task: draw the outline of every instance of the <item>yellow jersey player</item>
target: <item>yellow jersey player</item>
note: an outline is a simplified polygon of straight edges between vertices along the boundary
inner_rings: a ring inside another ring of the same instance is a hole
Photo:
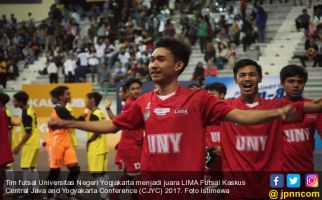
[[[108,174],[106,174],[107,170],[108,158],[108,152],[106,140],[106,134],[96,134],[89,132],[88,134],[87,147],[88,169],[90,174],[96,179],[99,184],[97,186],[99,191],[105,191],[100,189],[107,186],[102,185],[100,180],[108,180]],[[87,94],[86,105],[87,109],[89,109],[90,113],[86,120],[89,121],[101,121],[106,119],[102,111],[98,107],[99,104],[103,96],[96,92],[92,92]],[[108,193],[99,192],[100,198],[106,199]]]
[[[29,107],[27,103],[29,99],[29,95],[24,91],[20,91],[15,93],[13,97],[13,103],[15,107],[22,109],[21,121],[22,121],[21,128],[22,126],[23,137],[21,141],[17,144],[13,150],[13,154],[18,154],[21,150],[21,157],[20,166],[23,171],[23,179],[28,181],[37,180],[36,183],[38,182],[39,177],[38,173],[36,169],[40,144],[40,138],[39,133],[37,127],[37,117],[35,111],[30,107]],[[36,184],[31,186],[36,189],[40,187]],[[28,185],[24,185],[25,188],[28,188]]]

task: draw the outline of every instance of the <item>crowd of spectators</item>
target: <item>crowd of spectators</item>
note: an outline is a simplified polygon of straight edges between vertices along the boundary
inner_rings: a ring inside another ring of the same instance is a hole
[[[311,17],[307,9],[303,9],[301,14],[295,19],[295,26],[298,31],[303,31],[306,40],[305,41],[303,51],[299,52],[296,52],[292,58],[299,59],[303,67],[307,67],[309,61],[312,61],[312,68],[317,66],[322,67],[322,24],[320,20],[322,13],[322,5],[317,5],[313,7],[313,16]],[[311,1],[309,6],[310,8],[312,3]]]
[[[239,53],[237,47],[242,44],[242,51],[246,51],[254,41],[266,42],[265,33],[267,14],[259,2],[255,0],[251,2],[241,1],[240,8],[232,6],[225,8],[225,1],[203,0],[169,0],[165,1],[157,0],[110,0],[100,4],[88,4],[89,9],[84,9],[78,4],[72,4],[66,5],[58,3],[51,6],[48,18],[36,23],[30,12],[28,16],[28,21],[18,22],[12,14],[8,20],[5,15],[1,18],[0,27],[0,62],[6,62],[8,77],[14,79],[20,74],[16,63],[20,60],[24,60],[25,69],[36,60],[40,54],[45,54],[47,59],[46,66],[39,73],[48,74],[50,83],[58,83],[62,75],[65,82],[84,82],[89,81],[98,83],[102,86],[112,86],[128,78],[135,77],[144,81],[149,79],[148,68],[149,56],[153,48],[153,42],[157,37],[164,36],[177,37],[193,45],[199,45],[205,59],[199,61],[206,64],[205,69],[210,66],[211,70],[205,70],[214,72],[213,68],[219,69],[230,69],[238,59]],[[91,79],[87,80],[87,73],[91,74]]]

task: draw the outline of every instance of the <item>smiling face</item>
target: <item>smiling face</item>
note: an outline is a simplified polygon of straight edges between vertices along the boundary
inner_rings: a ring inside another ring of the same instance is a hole
[[[291,77],[287,77],[283,83],[282,84],[284,88],[286,95],[288,99],[296,101],[300,99],[303,92],[305,86],[305,82],[304,79],[298,76],[295,76]]]
[[[248,66],[243,67],[238,70],[235,79],[237,80],[235,80],[239,87],[240,88],[241,96],[245,98],[246,99],[255,99],[258,95],[258,85],[261,81],[261,78],[255,66],[250,65],[246,65]]]
[[[148,67],[149,71],[152,81],[160,85],[162,85],[172,81],[176,79],[178,76],[184,65],[182,61],[176,61],[173,55],[170,50],[166,49],[167,48],[159,47],[161,48],[156,48],[153,52],[150,58],[150,62]]]

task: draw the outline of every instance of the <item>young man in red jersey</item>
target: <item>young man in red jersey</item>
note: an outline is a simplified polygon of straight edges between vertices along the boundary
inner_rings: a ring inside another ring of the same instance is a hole
[[[144,128],[146,136],[143,143],[143,151],[141,161],[141,170],[146,171],[203,171],[204,167],[205,135],[205,127],[218,121],[223,120],[231,121],[243,124],[251,124],[260,123],[287,115],[291,117],[295,116],[295,109],[291,106],[263,111],[258,110],[254,111],[246,111],[233,108],[218,100],[212,95],[203,90],[187,89],[182,86],[178,83],[178,77],[182,72],[188,63],[191,52],[191,47],[176,38],[163,37],[156,42],[154,50],[150,58],[149,71],[152,81],[158,85],[158,91],[149,92],[143,95],[133,102],[131,108],[117,116],[112,121],[88,122],[80,122],[68,120],[51,120],[48,125],[53,128],[77,128],[89,131],[108,133],[116,132],[122,128],[131,130],[135,129]]]
[[[5,106],[4,106],[7,101],[8,97],[9,96],[3,93],[0,93],[0,142],[1,140],[0,150],[1,154],[0,159],[0,200],[4,199],[3,198],[4,181],[6,180],[5,169],[6,169],[6,165],[12,162],[13,162],[13,155],[11,149],[9,138],[9,124],[7,116],[5,110]]]
[[[284,159],[283,170],[289,172],[313,172],[314,170],[313,156],[314,146],[314,138],[315,130],[317,130],[321,138],[322,135],[322,115],[314,113],[312,114],[306,114],[303,121],[296,123],[283,124],[284,140]],[[308,78],[308,74],[306,70],[302,67],[295,65],[286,65],[280,72],[280,79],[285,91],[286,96],[284,98],[285,101],[289,103],[304,102],[309,102],[313,100],[307,99],[302,96],[304,88]]]
[[[117,150],[115,158],[115,163],[120,169],[124,171],[124,175],[120,179],[120,181],[125,181],[130,180],[130,181],[138,179],[141,173],[141,162],[140,164],[141,156],[141,151],[143,143],[144,133],[144,129],[130,130],[123,129],[121,134],[121,138],[116,148]],[[125,100],[125,103],[122,112],[124,112],[129,109],[134,101],[141,95],[141,91],[142,83],[139,79],[128,79],[122,87],[122,90],[127,94],[123,96],[119,95],[122,100]],[[105,100],[105,105],[109,118],[114,120],[115,116],[110,108],[112,101],[108,99]],[[110,198],[115,199],[116,194]],[[133,198],[136,198],[135,194],[132,194]],[[119,188],[126,187],[124,186],[120,186]]]
[[[279,118],[265,123],[254,125],[243,125],[239,123],[234,123],[223,121],[221,123],[222,158],[224,175],[224,180],[235,180],[240,181],[241,186],[225,186],[231,189],[229,194],[225,198],[229,199],[241,199],[246,198],[267,199],[269,187],[269,172],[282,171],[282,166],[284,157],[283,150],[283,139],[282,126],[285,122]],[[242,59],[236,63],[233,69],[235,80],[240,89],[241,96],[232,100],[225,100],[226,103],[234,108],[246,110],[268,110],[281,107],[287,104],[286,101],[277,99],[267,100],[260,97],[258,91],[258,85],[262,79],[262,68],[255,61],[247,59]],[[321,100],[314,103],[297,103],[293,105],[297,108],[297,118],[291,121],[301,121],[303,118],[303,113],[307,113],[316,111],[321,113]]]
[[[220,124],[215,124],[210,126],[207,126],[206,131],[206,156],[205,175],[207,180],[216,181],[222,181],[222,168],[221,153],[220,130]],[[214,95],[217,99],[224,100],[227,90],[226,86],[222,83],[218,82],[215,82],[205,86],[205,90],[210,93]],[[223,199],[223,194],[216,194],[210,193],[206,195],[206,199]],[[222,185],[216,185],[214,186],[206,186],[209,188],[222,188]]]
[[[117,146],[117,151],[115,161],[119,168],[124,170],[125,173],[129,176],[136,176],[140,174],[140,166],[141,150],[143,143],[143,129],[133,130],[128,130],[124,129],[122,132],[121,138]],[[123,86],[127,92],[127,97],[122,112],[124,112],[131,107],[132,103],[141,95],[141,90],[142,84],[140,80],[136,79],[129,79]],[[112,103],[108,98],[105,102],[105,106],[110,119],[114,119],[116,117],[111,110],[110,107]]]

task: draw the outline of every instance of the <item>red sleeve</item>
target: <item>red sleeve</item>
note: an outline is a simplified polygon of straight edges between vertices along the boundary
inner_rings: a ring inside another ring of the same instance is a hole
[[[293,105],[296,109],[296,118],[295,122],[301,122],[303,121],[305,116],[304,109],[304,102],[289,102],[285,100],[281,100],[282,105],[277,107],[276,108],[284,106],[288,104],[289,104]]]
[[[140,103],[139,99],[132,103],[130,108],[123,112],[119,115],[115,117],[112,121],[115,126],[130,130],[132,130],[144,128],[144,122],[143,115],[141,110]]]
[[[218,124],[219,121],[231,111],[234,109],[228,105],[223,101],[219,101],[216,97],[210,94],[206,93],[204,93],[203,97],[200,99],[204,100],[203,104],[204,106],[203,111],[203,119],[204,125],[207,125]]]

